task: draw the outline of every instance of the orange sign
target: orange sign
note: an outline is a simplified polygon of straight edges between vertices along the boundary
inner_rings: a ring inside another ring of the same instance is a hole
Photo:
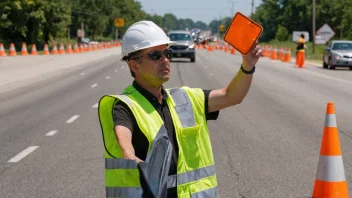
[[[232,21],[229,28],[228,29],[225,34],[224,40],[232,46],[243,54],[247,54],[253,47],[261,34],[263,30],[263,27],[251,19],[239,12],[237,12]]]

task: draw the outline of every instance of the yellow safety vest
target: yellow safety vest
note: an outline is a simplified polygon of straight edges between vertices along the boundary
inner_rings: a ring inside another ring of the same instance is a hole
[[[208,128],[205,116],[204,103],[204,92],[200,89],[192,89],[188,87],[183,87],[167,90],[168,97],[166,101],[169,108],[175,129],[179,150],[179,154],[177,166],[177,175],[168,176],[168,187],[173,187],[177,186],[178,198],[189,198],[218,197],[217,184],[214,161]],[[99,103],[99,117],[102,130],[105,149],[105,167],[106,189],[106,197],[142,197],[142,192],[136,160],[124,159],[122,151],[119,145],[114,131],[113,114],[113,108],[118,101],[124,102],[130,109],[134,116],[139,127],[149,141],[148,154],[153,141],[159,130],[165,129],[162,119],[149,101],[131,85],[124,90],[122,95],[107,95],[102,97]]]

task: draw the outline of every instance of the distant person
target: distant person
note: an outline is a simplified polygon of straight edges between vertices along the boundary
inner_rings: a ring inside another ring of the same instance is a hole
[[[306,43],[304,34],[301,34],[297,42],[296,49],[297,50],[296,53],[296,66],[298,66],[300,68],[305,68],[304,64],[306,44],[305,46],[305,42]]]
[[[170,61],[173,53],[167,48],[175,43],[169,39],[163,30],[151,21],[141,21],[131,25],[125,33],[122,42],[122,60],[127,62],[134,81],[119,95],[103,96],[99,103],[99,116],[103,134],[105,150],[106,197],[132,197],[136,198],[147,197],[150,190],[145,188],[145,180],[139,171],[147,157],[151,156],[149,151],[156,137],[162,133],[167,135],[173,149],[169,166],[167,188],[167,197],[206,197],[213,198],[218,196],[218,191],[215,167],[207,121],[217,119],[220,110],[241,103],[249,91],[255,69],[255,65],[262,54],[262,50],[256,45],[248,55],[242,55],[242,62],[239,70],[227,86],[212,90],[204,90],[197,88],[183,87],[179,88],[165,89],[162,85],[170,79]]]

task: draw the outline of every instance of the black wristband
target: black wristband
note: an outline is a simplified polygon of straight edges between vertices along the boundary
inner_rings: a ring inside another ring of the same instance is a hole
[[[255,65],[251,71],[247,71],[244,69],[242,63],[241,66],[241,71],[246,74],[253,74],[255,71]]]

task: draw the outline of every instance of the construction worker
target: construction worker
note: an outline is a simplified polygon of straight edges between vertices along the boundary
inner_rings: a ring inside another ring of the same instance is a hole
[[[130,26],[124,34],[122,42],[122,60],[127,62],[134,82],[118,95],[103,96],[99,103],[99,117],[102,129],[105,148],[106,197],[148,197],[143,179],[138,166],[151,156],[150,150],[157,135],[161,133],[166,133],[172,145],[172,156],[168,166],[167,197],[218,197],[218,192],[214,161],[208,129],[207,120],[216,120],[219,114],[219,110],[241,103],[249,90],[255,69],[255,65],[261,56],[263,51],[256,45],[251,52],[242,56],[242,64],[236,75],[226,87],[213,90],[203,90],[198,88],[180,87],[182,88],[165,89],[162,85],[170,79],[170,61],[172,54],[168,47],[174,44],[167,36],[163,30],[151,21],[140,21]]]
[[[297,50],[296,53],[296,66],[300,67],[301,68],[305,68],[304,64],[305,54],[305,50],[306,46],[305,43],[306,43],[304,34],[301,34],[300,37],[297,42],[296,49]]]

